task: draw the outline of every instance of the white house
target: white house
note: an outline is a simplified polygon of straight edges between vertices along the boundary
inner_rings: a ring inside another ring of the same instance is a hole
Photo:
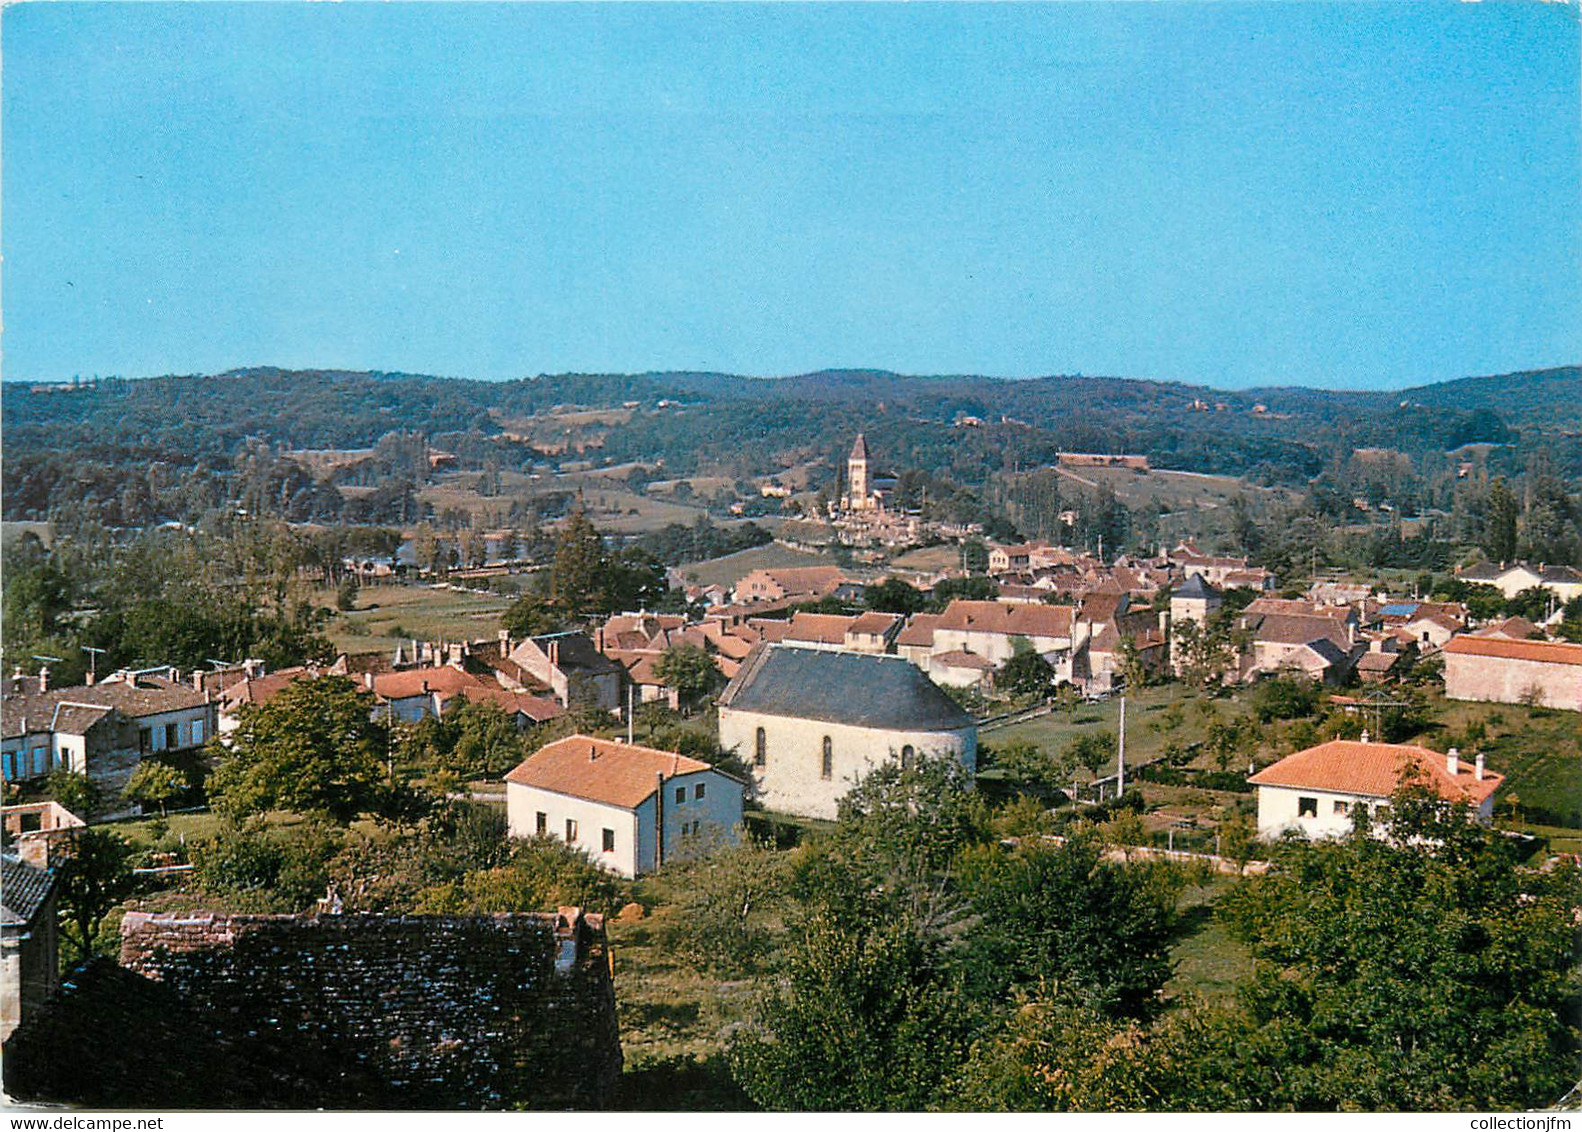
[[[1422,746],[1368,742],[1365,734],[1362,741],[1334,740],[1294,753],[1248,779],[1258,789],[1258,833],[1264,837],[1277,837],[1289,830],[1298,830],[1311,839],[1345,835],[1353,829],[1353,814],[1365,808],[1371,817],[1380,817],[1381,806],[1387,811],[1390,796],[1407,780],[1416,777],[1447,801],[1467,803],[1481,821],[1492,818],[1493,797],[1504,777],[1486,769],[1481,754],[1471,763],[1461,760],[1455,748],[1443,755]]]
[[[508,830],[512,837],[551,836],[585,853],[593,861],[628,878],[658,869],[664,862],[688,856],[718,844],[736,844],[742,819],[743,784],[704,762],[670,752],[576,735],[545,745],[506,775]]]
[[[905,761],[922,754],[949,754],[971,770],[976,767],[976,722],[909,661],[902,657],[849,652],[830,652],[767,643],[755,648],[719,700],[720,742],[751,767],[755,796],[768,808],[827,820],[836,817],[838,801],[867,773],[891,759]]]

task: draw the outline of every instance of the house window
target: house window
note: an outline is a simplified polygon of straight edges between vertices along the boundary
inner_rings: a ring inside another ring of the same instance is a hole
[[[684,786],[675,788],[675,803],[679,805],[685,803],[686,799],[686,791]]]
[[[915,755],[915,751],[913,746],[909,744],[902,747],[901,754],[901,764],[904,769],[908,769],[912,766]]]
[[[695,785],[694,790],[694,801],[701,800],[705,797],[706,791],[706,784],[700,782]]]
[[[540,836],[547,836],[547,813],[541,811],[536,813],[536,834]]]
[[[3,762],[0,762],[0,767],[3,767],[4,777],[9,780],[17,777],[15,757],[13,752],[8,751],[3,753]]]
[[[48,747],[35,747],[32,753],[33,761],[33,774],[38,775],[43,775],[47,773],[49,768],[49,756]]]
[[[754,758],[754,766],[766,766],[766,733],[763,727],[756,728]]]
[[[201,720],[194,720],[191,725],[191,741],[193,745],[201,744],[204,740],[204,722]]]
[[[164,745],[166,749],[173,749],[179,746],[178,731],[178,725],[174,723],[165,725]]]
[[[602,851],[608,853],[615,851],[615,831],[605,827],[602,831]]]
[[[1318,809],[1318,801],[1316,798],[1304,797],[1299,797],[1298,802],[1298,817],[1316,817]]]
[[[826,735],[822,741],[821,778],[827,780],[832,779],[832,739]]]
[[[578,829],[576,820],[568,818],[565,822],[565,839],[568,844],[575,842]]]
[[[1332,814],[1339,816],[1344,816],[1349,814],[1350,806],[1348,802],[1340,800],[1333,801]]]
[[[140,754],[147,754],[152,748],[152,732],[151,728],[144,727],[139,729],[138,737],[139,749]]]

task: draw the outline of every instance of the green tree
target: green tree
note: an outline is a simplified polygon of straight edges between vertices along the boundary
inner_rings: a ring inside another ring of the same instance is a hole
[[[45,784],[47,792],[52,799],[73,813],[86,818],[101,809],[102,792],[98,784],[84,774],[59,767],[48,775]]]
[[[89,828],[79,832],[72,841],[70,849],[55,866],[62,935],[67,945],[72,963],[83,961],[98,953],[98,929],[108,913],[131,894],[135,885],[131,869],[132,846],[117,834],[99,829]]]
[[[726,978],[737,978],[756,973],[776,940],[776,922],[782,914],[789,861],[787,855],[750,839],[737,847],[719,849],[682,866],[677,938],[677,949],[699,967]]]
[[[571,616],[578,617],[605,608],[607,594],[606,577],[608,561],[602,538],[579,505],[569,517],[558,538],[550,578],[550,597],[554,604]]]
[[[811,917],[789,949],[782,977],[763,991],[749,1024],[735,1034],[728,1049],[733,1077],[752,1100],[762,1108],[795,1111],[912,1111],[932,1106],[951,1065],[966,1054],[968,1029],[962,1006],[951,985],[938,946],[920,935],[911,922],[878,914],[836,915],[833,910]]]
[[[708,695],[719,683],[721,676],[720,670],[706,651],[696,645],[683,642],[668,647],[655,665],[655,674],[674,690],[683,705],[694,705]]]
[[[348,574],[338,586],[336,596],[336,608],[344,612],[355,609],[359,588],[359,584],[355,575]]]
[[[362,813],[381,812],[391,802],[386,766],[390,743],[384,723],[372,721],[373,697],[343,676],[326,676],[293,682],[266,704],[243,706],[230,751],[218,753],[218,765],[211,776],[209,792],[217,810],[235,818],[276,810],[325,815],[344,824]]]
[[[869,609],[899,614],[908,616],[921,610],[925,603],[924,597],[916,588],[899,578],[891,577],[876,585],[868,587],[864,596],[865,602]]]
[[[1485,530],[1483,548],[1495,562],[1508,562],[1516,558],[1519,511],[1519,502],[1503,477],[1496,477],[1490,485],[1486,500],[1485,513]]]
[[[1017,694],[1048,695],[1053,687],[1055,676],[1054,670],[1035,650],[1025,637],[1015,637],[1012,642],[1013,654],[1000,668],[995,677],[997,687]]]
[[[186,778],[178,770],[166,764],[150,760],[141,762],[130,778],[123,792],[123,796],[127,801],[144,806],[157,806],[162,817],[166,814],[168,804],[184,793],[187,788]]]
[[[1106,861],[1103,840],[1092,829],[1080,829],[1063,844],[1028,838],[1010,853],[992,845],[970,851],[964,858],[962,885],[979,920],[966,962],[971,974],[971,994],[998,1000],[1010,986],[1034,988],[1042,981],[1058,981],[1068,993],[1109,1014],[1144,1017],[1158,1006],[1158,994],[1171,973],[1169,948],[1175,924],[1175,893],[1169,866]]]
[[[1364,827],[1341,840],[1283,845],[1269,874],[1241,881],[1221,902],[1226,922],[1252,949],[1258,967],[1240,989],[1255,1089],[1268,1107],[1305,1109],[1483,1110],[1547,1106],[1573,1084],[1579,1040],[1575,1014],[1578,932],[1573,910],[1582,902],[1582,884],[1573,868],[1544,873],[1521,869],[1512,843],[1418,785],[1407,785],[1392,798],[1387,838],[1375,837]]]
[[[501,625],[514,638],[523,638],[548,634],[561,631],[566,627],[555,609],[537,593],[523,593],[501,615]]]

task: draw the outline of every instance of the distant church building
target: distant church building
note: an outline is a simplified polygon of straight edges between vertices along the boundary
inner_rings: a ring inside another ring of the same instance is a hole
[[[863,511],[880,509],[881,497],[873,491],[870,476],[869,455],[863,434],[859,432],[848,460],[847,469],[847,489],[841,500],[842,509],[848,511]]]

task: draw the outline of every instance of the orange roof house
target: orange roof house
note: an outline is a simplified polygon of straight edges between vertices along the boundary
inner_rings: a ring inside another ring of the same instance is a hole
[[[1419,745],[1368,742],[1365,735],[1362,741],[1334,740],[1294,753],[1248,778],[1259,792],[1259,833],[1271,837],[1295,828],[1310,837],[1337,836],[1352,829],[1352,816],[1359,806],[1374,814],[1400,786],[1419,780],[1447,802],[1467,804],[1481,819],[1491,817],[1493,797],[1505,777],[1486,769],[1481,754],[1469,763],[1453,748],[1444,755]]]
[[[508,829],[513,837],[556,837],[585,853],[592,861],[628,877],[660,867],[665,861],[703,851],[711,844],[735,842],[742,819],[743,783],[700,760],[658,749],[606,740],[578,734],[545,745],[506,775]]]

